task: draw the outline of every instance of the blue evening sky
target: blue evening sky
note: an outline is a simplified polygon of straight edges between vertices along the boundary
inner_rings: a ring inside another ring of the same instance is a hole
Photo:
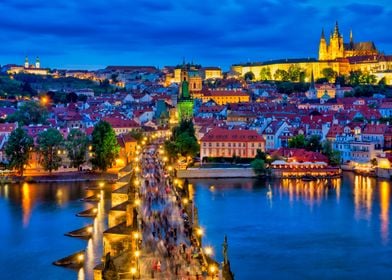
[[[392,36],[391,29],[392,7],[388,0],[317,0],[190,0],[51,0],[2,0],[0,7],[0,64],[14,63],[22,64],[27,54],[32,61],[39,55],[43,67],[78,69],[96,69],[111,65],[148,65],[159,66],[179,64],[183,59],[207,66],[219,66],[226,70],[235,63],[285,58],[317,57],[318,43],[322,26],[328,35],[337,19],[346,42],[351,27],[356,41],[365,40],[374,41],[379,50],[392,55]]]

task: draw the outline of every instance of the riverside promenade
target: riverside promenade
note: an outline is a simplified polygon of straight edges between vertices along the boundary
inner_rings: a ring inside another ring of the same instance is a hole
[[[163,149],[156,144],[152,144],[138,150],[129,173],[118,180],[123,182],[112,192],[112,208],[109,214],[109,229],[104,232],[104,262],[94,269],[94,279],[234,279],[227,258],[227,243],[226,239],[223,247],[224,255],[224,261],[222,267],[213,258],[213,248],[202,246],[202,237],[205,231],[197,225],[197,210],[192,201],[192,194],[189,189],[187,182],[181,182],[170,174],[173,169],[166,164],[168,159],[165,155]]]

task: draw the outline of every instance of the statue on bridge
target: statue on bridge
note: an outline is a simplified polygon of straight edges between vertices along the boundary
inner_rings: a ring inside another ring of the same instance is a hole
[[[112,259],[111,260],[110,252],[106,254],[105,258],[104,267],[102,271],[102,279],[105,280],[117,280],[119,279],[118,275],[117,270],[114,263]]]
[[[223,245],[222,243],[223,251],[223,257],[224,259],[222,267],[222,273],[223,279],[228,280],[234,280],[234,275],[230,267],[230,262],[228,258],[228,244],[227,237],[225,234]]]

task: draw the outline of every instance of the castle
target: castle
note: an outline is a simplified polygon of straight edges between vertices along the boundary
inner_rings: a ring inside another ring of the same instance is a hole
[[[283,70],[287,72],[293,67],[299,68],[304,74],[305,82],[310,82],[312,72],[314,75],[314,79],[323,78],[323,69],[330,68],[338,75],[348,75],[352,71],[358,71],[375,75],[377,82],[384,78],[387,85],[392,85],[392,56],[380,53],[373,42],[354,42],[353,33],[350,31],[350,38],[348,43],[344,42],[342,34],[340,33],[338,23],[336,23],[333,31],[332,31],[328,43],[325,37],[324,30],[322,31],[319,46],[318,58],[283,59],[271,61],[250,63],[236,64],[232,65],[231,71],[237,75],[243,77],[247,72],[252,72],[257,80],[265,79],[270,80],[281,80],[282,78],[277,74]]]
[[[350,30],[350,40],[348,43],[344,43],[343,38],[339,30],[338,24],[336,21],[335,27],[333,31],[330,36],[329,45],[327,43],[324,33],[324,28],[322,31],[319,46],[319,60],[333,60],[339,58],[343,58],[359,56],[375,55],[379,54],[373,42],[364,42],[354,43],[353,34]]]

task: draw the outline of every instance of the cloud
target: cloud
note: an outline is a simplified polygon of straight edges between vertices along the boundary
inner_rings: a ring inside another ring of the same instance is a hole
[[[148,0],[83,0],[54,1],[40,0],[3,0],[0,9],[0,39],[6,43],[0,46],[0,64],[14,63],[13,59],[20,54],[19,61],[27,54],[40,55],[43,63],[53,67],[60,67],[64,65],[96,65],[132,63],[143,63],[142,58],[154,65],[175,64],[184,56],[199,60],[211,65],[218,64],[227,68],[231,64],[248,59],[257,60],[285,57],[313,57],[317,55],[318,41],[322,27],[333,27],[335,20],[339,20],[340,25],[345,33],[352,27],[359,38],[371,36],[368,40],[381,40],[381,47],[385,52],[391,49],[391,38],[386,33],[391,11],[387,9],[386,0],[379,0],[369,5],[361,0],[342,5],[340,0],[332,0],[327,3],[320,0],[262,0],[206,0],[202,1],[186,0],[181,1],[173,0],[162,1]],[[373,15],[363,21],[364,13]]]

